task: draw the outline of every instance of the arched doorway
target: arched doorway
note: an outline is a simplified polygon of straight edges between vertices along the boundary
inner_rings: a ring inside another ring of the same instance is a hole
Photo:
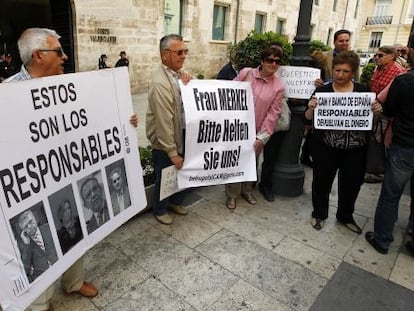
[[[61,40],[62,46],[69,58],[65,65],[65,72],[75,72],[74,53],[72,10],[70,0],[0,0],[0,52],[12,53],[14,59],[20,62],[17,46],[17,40],[22,32],[26,29],[32,27],[46,27],[56,30],[58,34],[62,36]]]

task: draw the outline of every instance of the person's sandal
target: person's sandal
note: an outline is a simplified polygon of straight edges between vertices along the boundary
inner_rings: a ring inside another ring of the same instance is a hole
[[[252,193],[243,193],[242,196],[249,204],[253,205],[257,204],[257,200],[256,199]]]
[[[311,218],[311,223],[312,227],[316,230],[321,230],[323,228],[324,224],[324,220],[317,218]]]
[[[226,206],[228,209],[233,210],[236,208],[236,200],[233,198],[228,198],[226,202]]]

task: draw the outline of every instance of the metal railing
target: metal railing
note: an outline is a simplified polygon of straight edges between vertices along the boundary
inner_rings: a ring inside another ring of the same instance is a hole
[[[374,16],[372,17],[367,17],[366,24],[367,25],[376,25],[391,24],[393,16]]]

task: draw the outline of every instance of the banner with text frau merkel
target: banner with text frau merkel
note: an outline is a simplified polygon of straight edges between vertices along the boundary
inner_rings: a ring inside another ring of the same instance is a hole
[[[256,138],[254,104],[250,82],[215,80],[191,80],[187,85],[180,84],[185,113],[186,125],[185,156],[183,168],[178,171],[178,188],[183,188],[248,181],[253,181],[257,180],[255,154],[253,145]]]
[[[0,105],[2,109],[0,116],[0,185],[0,229],[2,238],[0,242],[0,276],[2,283],[0,290],[0,300],[3,310],[22,310],[27,307],[66,270],[89,249],[145,207],[146,201],[139,158],[136,130],[128,121],[133,112],[127,68],[123,68],[62,75],[10,83],[1,83],[0,88]]]

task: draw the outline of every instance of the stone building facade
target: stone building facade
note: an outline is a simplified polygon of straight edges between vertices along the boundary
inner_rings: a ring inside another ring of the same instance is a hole
[[[381,46],[399,44],[406,45],[413,22],[414,8],[414,0],[367,0],[363,2],[363,8],[359,21],[358,34],[359,32],[358,41],[355,48],[365,52],[374,53]]]
[[[228,60],[228,49],[232,44],[241,40],[253,29],[263,32],[274,31],[284,34],[293,42],[297,26],[300,0],[139,0],[13,0],[0,0],[2,8],[9,6],[16,13],[10,12],[6,15],[0,14],[0,31],[4,20],[10,24],[15,23],[17,13],[26,11],[29,4],[39,6],[30,10],[45,11],[44,20],[34,19],[33,14],[20,18],[20,25],[13,26],[15,30],[11,38],[17,39],[19,35],[18,30],[35,26],[47,26],[62,31],[62,39],[69,39],[63,45],[73,62],[71,71],[96,70],[99,56],[105,53],[108,57],[107,65],[113,66],[118,59],[120,50],[126,51],[130,61],[129,69],[132,93],[147,92],[151,70],[159,63],[158,41],[167,32],[173,31],[182,34],[190,51],[184,68],[196,75],[202,75],[206,78],[213,78],[218,71]],[[313,0],[312,29],[312,39],[317,39],[332,45],[333,34],[337,29],[346,28],[355,33],[358,23],[359,0]],[[10,14],[14,19],[7,19]]]
[[[181,6],[181,22],[179,31],[183,36],[190,50],[186,63],[186,69],[196,75],[202,75],[206,78],[212,78],[228,60],[228,49],[231,44],[244,38],[253,28],[262,27],[262,31],[280,31],[293,42],[296,30],[300,0],[257,0],[253,1],[237,0],[204,1],[198,0],[171,1],[149,0],[104,0],[82,1],[73,0],[76,60],[79,71],[95,69],[98,56],[102,53],[108,54],[110,64],[115,64],[119,51],[126,50],[130,60],[131,85],[133,92],[146,92],[151,70],[159,62],[158,41],[164,34],[167,7]],[[333,1],[325,0],[323,1],[314,1],[312,21],[312,38],[331,44],[334,31],[345,27],[354,32],[358,21],[353,17],[357,0],[345,0]],[[215,8],[219,6],[225,7],[224,18],[224,34],[221,40],[213,39],[212,32]],[[107,37],[101,41],[91,40],[92,36],[100,36]],[[263,18],[258,21],[257,14]],[[116,40],[110,39],[112,35]]]

